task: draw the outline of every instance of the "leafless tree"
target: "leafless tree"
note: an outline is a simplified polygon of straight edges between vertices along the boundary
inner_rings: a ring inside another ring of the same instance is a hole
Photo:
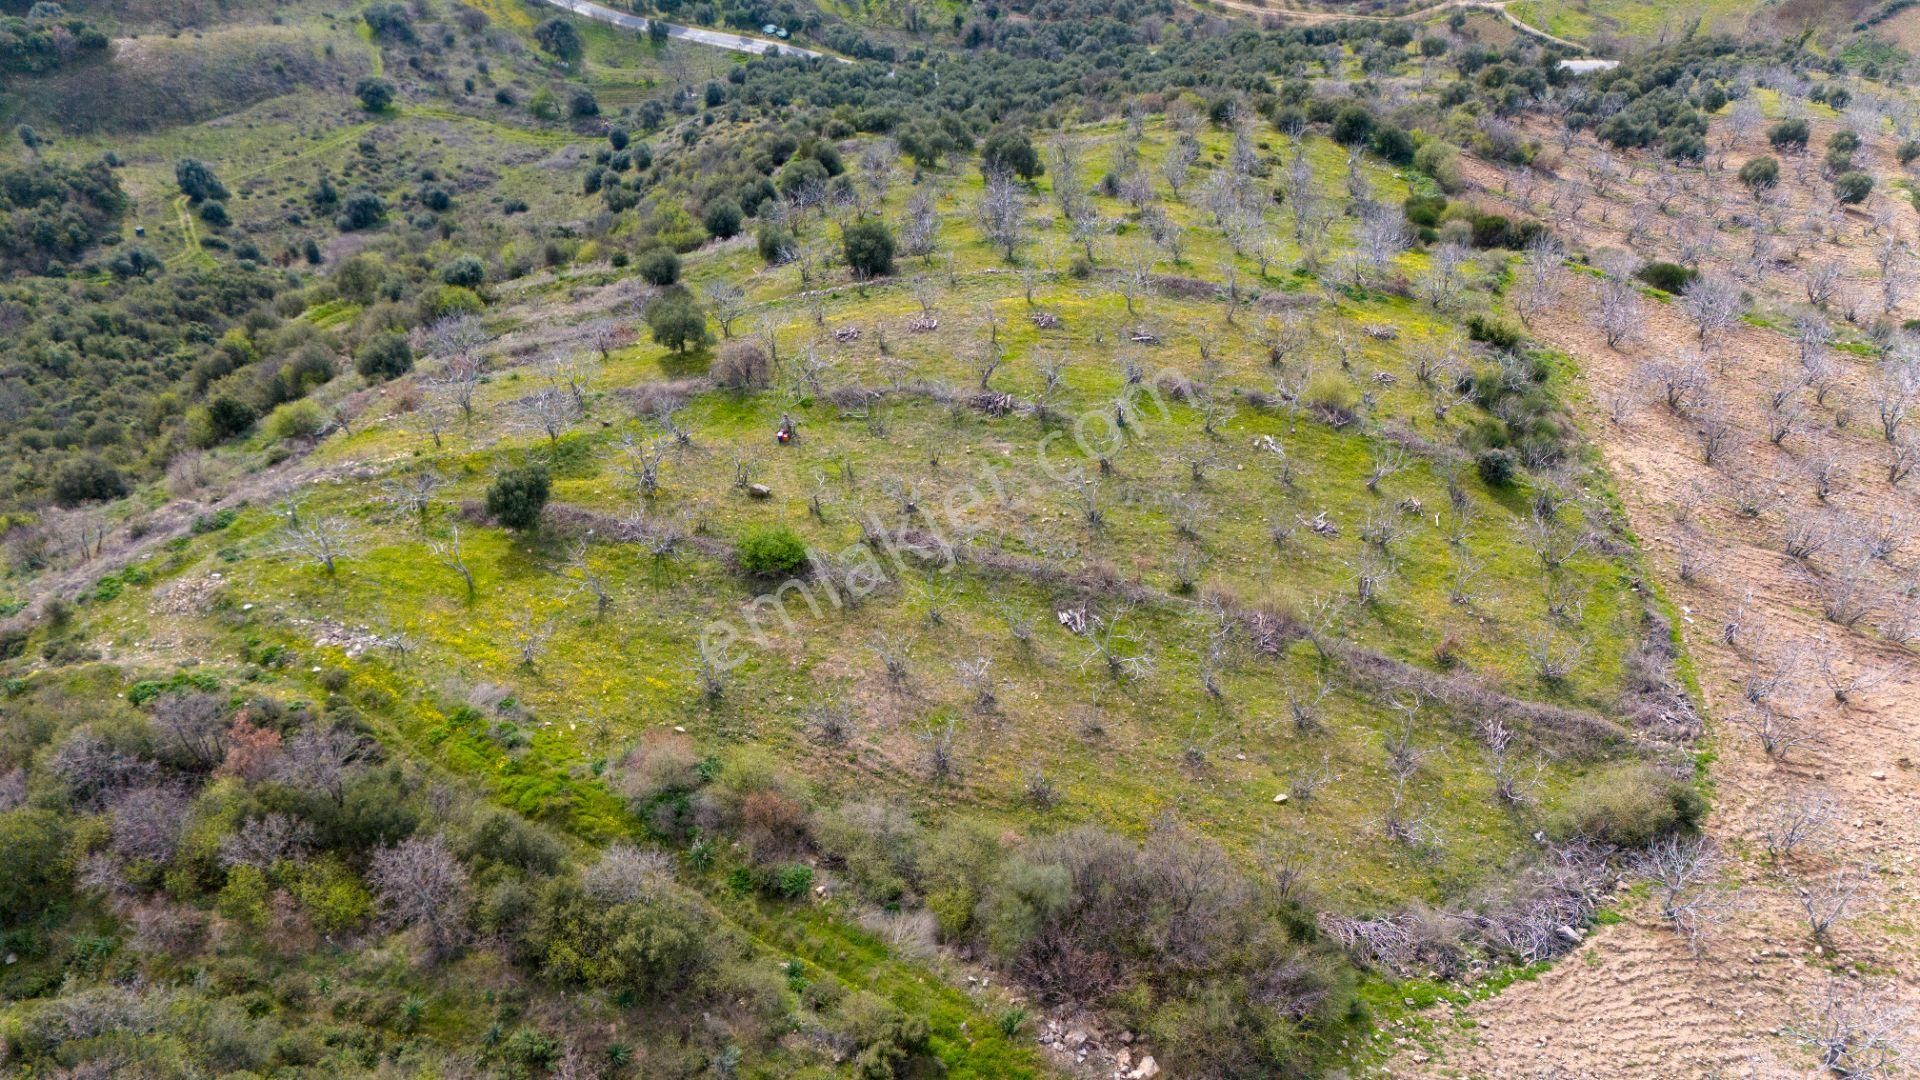
[[[566,575],[577,590],[585,592],[594,598],[596,614],[603,616],[612,609],[615,599],[611,584],[603,573],[591,564],[589,545],[584,541],[576,541],[569,549],[565,569]]]
[[[1610,275],[1600,282],[1597,292],[1596,324],[1602,332],[1609,347],[1617,349],[1624,342],[1637,335],[1643,322],[1640,310],[1640,297],[1637,287],[1628,279]]]
[[[1376,280],[1384,275],[1392,258],[1405,249],[1410,239],[1404,213],[1398,205],[1374,203],[1367,206],[1362,213],[1358,242],[1358,251],[1367,274]],[[1366,284],[1363,280],[1355,284]]]
[[[464,556],[458,524],[450,525],[449,534],[445,539],[436,538],[429,541],[429,550],[438,562],[458,575],[466,587],[466,598],[470,601],[477,595],[474,575]]]
[[[1761,829],[1761,840],[1770,859],[1777,863],[1791,858],[1802,848],[1818,842],[1824,837],[1836,818],[1838,811],[1832,799],[1823,792],[1798,794],[1776,802]]]
[[[1847,917],[1857,905],[1868,882],[1856,867],[1848,867],[1823,876],[1817,880],[1800,884],[1795,889],[1797,903],[1812,935],[1818,941],[1827,941],[1833,928]]]
[[[910,256],[917,256],[930,263],[937,248],[940,222],[935,192],[922,187],[908,201],[901,229],[902,250]]]
[[[1111,677],[1118,681],[1130,681],[1147,675],[1152,669],[1152,660],[1131,636],[1121,632],[1126,610],[1121,608],[1104,615],[1096,614],[1089,616],[1086,632],[1090,647],[1082,662],[1082,666],[1098,661]]]
[[[161,696],[155,703],[153,719],[154,726],[172,756],[200,770],[211,770],[225,760],[228,723],[226,704],[220,695],[207,692],[177,691]]]
[[[1177,138],[1162,159],[1162,175],[1173,195],[1178,198],[1190,175],[1193,166],[1200,156],[1200,147],[1196,139],[1190,136],[1182,136]]]
[[[284,555],[309,559],[319,563],[329,576],[335,573],[338,562],[351,554],[355,545],[353,532],[348,522],[338,517],[297,514],[289,517],[281,528],[277,550]]]
[[[1737,322],[1743,312],[1745,299],[1738,284],[1731,279],[1716,272],[1708,272],[1693,279],[1682,291],[1681,306],[1694,323],[1702,349],[1711,349],[1723,333]]]
[[[1723,865],[1716,848],[1706,838],[1670,836],[1656,841],[1639,859],[1639,868],[1652,884],[1661,915],[1696,953],[1703,947],[1705,935],[1725,916],[1726,899],[1716,885]]]
[[[429,466],[407,470],[386,480],[382,486],[388,501],[412,514],[418,522],[424,523],[431,509],[433,497],[444,483],[444,477],[436,470]]]
[[[382,923],[390,929],[416,930],[430,958],[437,961],[451,956],[466,937],[471,885],[467,869],[457,860],[444,836],[412,837],[373,854],[367,877],[376,899]]]
[[[1898,443],[1902,426],[1911,414],[1916,398],[1920,396],[1920,363],[1904,356],[1881,362],[1876,382],[1875,403],[1882,436],[1889,443]]]
[[[244,865],[266,870],[283,860],[298,861],[313,847],[315,836],[312,826],[302,819],[277,812],[270,812],[247,820],[238,828],[221,838],[218,849],[218,861],[224,867]]]
[[[560,388],[548,386],[522,397],[515,404],[515,417],[517,425],[524,429],[546,434],[551,445],[557,445],[558,436],[566,431],[577,415],[578,406],[573,395]]]
[[[1437,310],[1449,310],[1457,299],[1462,286],[1462,268],[1468,265],[1471,255],[1462,244],[1447,242],[1435,248],[1430,256],[1427,269],[1420,278],[1418,285],[1422,298]]]
[[[1016,179],[1009,174],[997,173],[987,179],[976,210],[977,220],[985,238],[1002,252],[1006,262],[1013,262],[1024,237],[1026,202],[1024,191]]]
[[[283,752],[273,765],[272,774],[275,780],[297,790],[326,797],[336,804],[344,804],[348,783],[365,769],[374,758],[375,748],[366,738],[344,728],[332,726],[309,726],[285,741]]]
[[[719,704],[725,697],[733,664],[726,644],[711,642],[704,634],[696,643],[696,656],[691,666],[703,700],[711,707]]]
[[[1814,1049],[1825,1071],[1848,1080],[1877,1080],[1902,1074],[1911,1052],[1913,1014],[1890,987],[1834,978],[1830,981],[1812,1007],[1785,1030],[1796,1040]]]
[[[1801,746],[1820,742],[1820,731],[1781,709],[1769,704],[1762,704],[1734,716],[1732,720],[1735,725],[1748,731],[1760,744],[1762,749],[1770,758],[1783,759],[1793,750]]]
[[[1702,447],[1703,463],[1711,467],[1722,463],[1728,451],[1736,445],[1739,433],[1738,422],[1724,402],[1716,398],[1709,398],[1701,405],[1696,414]]]
[[[1805,272],[1803,281],[1804,291],[1809,303],[1824,309],[1831,300],[1844,273],[1842,265],[1836,260],[1828,259],[1810,265]]]
[[[725,338],[731,338],[733,325],[745,314],[749,306],[743,289],[729,281],[719,280],[705,286],[703,290],[709,310],[721,327]]]

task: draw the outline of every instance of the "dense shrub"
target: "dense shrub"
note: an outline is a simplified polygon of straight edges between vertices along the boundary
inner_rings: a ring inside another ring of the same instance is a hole
[[[1644,264],[1635,275],[1650,286],[1677,296],[1700,275],[1697,271],[1674,263],[1655,261]]]
[[[375,77],[366,77],[358,82],[355,92],[366,111],[378,113],[386,111],[392,104],[396,95],[396,89],[393,83],[383,78]]]
[[[761,224],[757,232],[756,243],[758,254],[769,265],[777,265],[787,260],[795,242],[792,233],[786,229],[771,222]]]
[[[380,382],[399,377],[412,370],[414,359],[413,351],[406,336],[396,332],[387,332],[375,336],[362,345],[355,357],[355,369],[370,382]]]
[[[1742,166],[1738,173],[1740,181],[1752,190],[1759,191],[1772,188],[1779,182],[1779,161],[1771,156],[1763,155],[1751,159]]]
[[[1475,457],[1476,472],[1489,487],[1502,488],[1509,486],[1515,481],[1517,466],[1513,453],[1503,448],[1493,447],[1481,450]]]
[[[279,405],[269,415],[264,425],[264,434],[273,441],[294,441],[314,438],[325,430],[328,420],[324,411],[313,401],[304,399]]]
[[[126,481],[118,469],[98,456],[89,454],[71,459],[61,467],[54,479],[52,490],[55,501],[64,506],[72,506],[85,502],[109,500],[123,496],[127,491]]]
[[[1497,348],[1509,350],[1516,348],[1525,340],[1524,331],[1493,316],[1476,314],[1468,317],[1467,327],[1470,338]]]
[[[178,189],[193,202],[208,200],[223,200],[229,197],[229,191],[206,163],[192,158],[185,158],[176,163],[175,173]]]
[[[1809,126],[1807,120],[1795,118],[1777,121],[1768,128],[1767,135],[1770,145],[1777,150],[1798,152],[1806,148],[1810,134]]]
[[[847,263],[858,278],[871,278],[883,276],[892,271],[895,246],[893,235],[884,222],[869,217],[847,225],[842,232],[843,253]]]
[[[739,393],[767,387],[771,379],[771,364],[765,351],[756,343],[745,340],[733,340],[722,347],[709,372],[716,386]]]
[[[1044,173],[1044,167],[1037,152],[1024,132],[1011,129],[1002,129],[989,135],[981,145],[980,166],[984,175],[1005,174],[1017,176],[1025,180],[1031,180]]]
[[[677,254],[669,248],[657,247],[642,253],[637,259],[636,268],[641,277],[650,284],[662,287],[678,283],[681,272],[681,263]]]
[[[736,553],[740,565],[747,573],[762,577],[777,577],[791,575],[806,565],[808,553],[805,543],[788,528],[777,526],[750,528],[738,541]]]
[[[1705,811],[1704,800],[1692,786],[1643,763],[1631,762],[1609,766],[1582,778],[1566,795],[1552,816],[1552,833],[1561,839],[1582,838],[1626,848],[1640,848],[1669,833],[1695,828]]]
[[[1372,134],[1374,127],[1374,117],[1364,106],[1350,105],[1339,110],[1332,121],[1331,135],[1337,142],[1351,146],[1365,142]]]
[[[471,255],[461,255],[443,265],[440,270],[440,278],[444,284],[472,289],[484,283],[486,276],[486,265],[478,258]]]
[[[111,167],[102,159],[79,167],[41,161],[0,168],[0,269],[19,267],[38,272],[57,260],[71,260],[116,232],[130,204]]]
[[[534,38],[541,48],[563,61],[572,62],[580,58],[584,52],[584,43],[576,27],[566,18],[556,15],[542,23],[535,31]]]
[[[677,353],[706,346],[712,339],[707,327],[706,314],[685,290],[676,286],[650,304],[645,315],[653,340]]]
[[[547,468],[538,463],[503,470],[489,487],[486,496],[486,510],[508,528],[525,532],[537,526],[550,494],[550,480]]]
[[[1849,205],[1856,204],[1864,200],[1872,190],[1874,181],[1871,175],[1860,171],[1849,171],[1836,178],[1833,187],[1836,199],[1843,204]]]
[[[721,239],[731,238],[740,232],[743,221],[743,213],[739,204],[730,199],[722,199],[712,202],[707,206],[703,216],[703,226],[711,236]]]

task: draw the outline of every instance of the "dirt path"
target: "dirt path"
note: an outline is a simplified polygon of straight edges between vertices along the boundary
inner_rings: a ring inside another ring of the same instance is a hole
[[[1558,37],[1522,21],[1507,10],[1507,0],[1450,0],[1399,15],[1373,15],[1268,6],[1255,0],[1213,0],[1218,6],[1246,13],[1274,17],[1295,22],[1326,23],[1355,21],[1386,22],[1405,21],[1418,22],[1452,10],[1479,10],[1497,14],[1517,30],[1545,41],[1582,52],[1588,51],[1588,46]]]

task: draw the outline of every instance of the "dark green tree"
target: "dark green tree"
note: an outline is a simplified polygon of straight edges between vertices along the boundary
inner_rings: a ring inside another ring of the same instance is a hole
[[[210,167],[197,159],[185,158],[176,163],[176,181],[180,191],[195,203],[205,200],[223,200],[229,197],[229,193]]]
[[[647,310],[646,318],[653,340],[676,353],[703,347],[711,341],[705,313],[685,290],[675,287],[653,302]]]
[[[1834,183],[1834,193],[1840,203],[1850,205],[1861,203],[1872,190],[1874,183],[1872,176],[1862,171],[1850,171],[1839,176]]]
[[[360,80],[356,87],[356,93],[366,111],[377,113],[384,112],[390,107],[396,97],[396,89],[393,83],[383,78],[375,77],[367,77]]]
[[[743,214],[739,205],[731,199],[721,199],[708,204],[703,217],[703,225],[711,236],[722,239],[730,238],[739,233],[743,222]]]
[[[1778,160],[1770,156],[1763,155],[1751,159],[1742,166],[1738,174],[1740,181],[1752,190],[1759,191],[1773,188],[1778,182],[1780,169]]]
[[[672,285],[679,281],[681,270],[680,258],[671,248],[657,247],[640,254],[637,264],[637,269],[642,278],[650,284],[661,287]]]
[[[413,368],[414,355],[407,338],[400,333],[386,332],[375,336],[362,346],[356,355],[355,369],[370,382],[381,382],[404,375]]]
[[[895,250],[895,239],[886,224],[878,219],[868,218],[847,225],[842,232],[844,258],[858,278],[867,279],[883,276],[891,272]]]
[[[1025,180],[1031,180],[1045,172],[1039,155],[1024,132],[1012,129],[1002,129],[989,135],[981,149],[980,165],[983,175],[1002,173],[1018,176]]]
[[[507,527],[523,532],[536,527],[550,496],[550,478],[546,466],[537,463],[504,470],[495,479],[486,494],[486,506],[489,513]]]
[[[568,19],[557,16],[544,21],[535,31],[535,38],[539,45],[549,53],[570,64],[578,60],[584,52],[584,43],[578,31]]]

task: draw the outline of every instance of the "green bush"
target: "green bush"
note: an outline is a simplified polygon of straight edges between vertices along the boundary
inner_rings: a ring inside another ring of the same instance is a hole
[[[540,464],[530,464],[502,471],[487,491],[486,502],[487,511],[508,528],[525,531],[535,527],[550,496],[550,480],[547,468]]]
[[[302,399],[278,406],[268,417],[264,425],[264,432],[270,440],[281,442],[315,438],[326,428],[327,418],[323,410],[311,400]]]
[[[707,205],[703,217],[703,226],[711,236],[721,239],[731,238],[740,232],[743,220],[743,214],[739,205],[731,199],[721,199]]]
[[[0,922],[12,926],[22,926],[51,899],[56,887],[64,884],[68,871],[68,825],[59,815],[47,810],[21,808],[0,814]]]
[[[1670,776],[1645,763],[1629,762],[1609,766],[1582,778],[1564,797],[1551,819],[1550,830],[1559,839],[1581,838],[1629,849],[1642,847],[1665,835],[1694,828],[1705,813],[1705,801],[1691,785]]]
[[[1495,317],[1475,314],[1467,319],[1467,328],[1471,339],[1502,349],[1511,350],[1519,346],[1525,339],[1524,333],[1518,328]]]
[[[678,353],[703,347],[713,340],[707,326],[706,314],[685,290],[676,287],[649,305],[645,316],[653,341]]]
[[[762,577],[778,577],[793,574],[807,563],[808,551],[805,543],[791,530],[782,526],[768,526],[751,529],[740,538],[736,551],[740,567],[750,574]]]
[[[1503,488],[1513,484],[1517,470],[1517,465],[1513,454],[1504,448],[1492,447],[1480,451],[1475,458],[1476,472],[1489,487]]]
[[[1045,172],[1039,155],[1024,132],[1003,128],[989,135],[982,145],[980,163],[982,174],[988,176],[999,173],[1017,176],[1024,180],[1031,180]]]
[[[391,105],[397,92],[393,83],[383,78],[375,77],[361,78],[356,87],[356,93],[366,111],[378,113],[386,111]]]
[[[1331,136],[1340,144],[1351,146],[1365,142],[1372,134],[1374,127],[1374,117],[1364,106],[1350,105],[1339,110],[1332,121]]]
[[[650,284],[660,287],[672,285],[680,280],[681,264],[678,255],[670,249],[661,247],[648,250],[640,255],[637,262],[637,269],[641,277]]]
[[[925,1019],[908,1015],[885,1000],[867,991],[858,991],[844,1000],[829,1025],[835,1035],[855,1048],[851,1062],[854,1074],[862,1080],[891,1080],[909,1074],[915,1059],[926,1054],[929,1048],[929,1032]]]
[[[794,243],[794,237],[787,229],[769,222],[761,225],[757,233],[757,250],[763,261],[770,265],[778,265],[786,261]]]
[[[86,454],[69,460],[61,466],[54,478],[53,495],[56,502],[68,508],[84,502],[110,500],[126,494],[127,486],[124,478],[116,467],[96,455]]]
[[[440,270],[441,281],[447,285],[473,289],[484,283],[486,276],[486,266],[480,259],[472,255],[461,255],[443,265]]]
[[[1742,166],[1738,174],[1740,181],[1752,190],[1758,191],[1773,188],[1779,181],[1779,161],[1771,156],[1763,155],[1751,159]]]
[[[1808,142],[1810,131],[1808,122],[1804,119],[1787,119],[1776,122],[1769,127],[1767,134],[1770,145],[1778,150],[1804,150]]]
[[[375,336],[362,346],[356,355],[355,369],[370,382],[382,382],[405,374],[412,369],[414,361],[413,351],[406,337],[396,332],[387,332]]]
[[[1863,201],[1871,191],[1874,185],[1874,180],[1869,174],[1858,171],[1849,171],[1837,177],[1834,183],[1835,197],[1843,204],[1852,205]]]
[[[856,276],[863,279],[883,276],[891,272],[895,250],[894,237],[884,222],[874,219],[864,219],[846,226],[842,232],[844,258]]]
[[[1342,426],[1353,421],[1357,417],[1360,404],[1360,394],[1350,380],[1334,372],[1321,372],[1312,378],[1301,397],[1302,404],[1317,417],[1336,426]]]
[[[1653,287],[1674,295],[1680,295],[1689,284],[1699,276],[1697,271],[1671,262],[1654,261],[1646,264],[1635,274],[1639,279]]]

